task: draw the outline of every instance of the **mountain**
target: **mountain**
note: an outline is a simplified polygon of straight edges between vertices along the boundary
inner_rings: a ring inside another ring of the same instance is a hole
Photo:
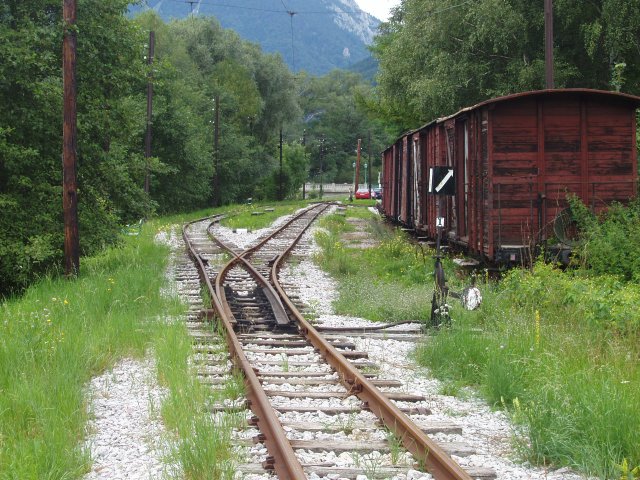
[[[223,27],[235,30],[241,37],[260,44],[266,52],[279,52],[293,71],[304,70],[312,74],[321,75],[335,68],[347,68],[371,57],[368,49],[380,23],[378,19],[361,10],[353,0],[145,0],[143,6],[131,6],[131,12],[135,13],[146,8],[153,8],[165,20],[185,18],[192,14],[216,17]]]

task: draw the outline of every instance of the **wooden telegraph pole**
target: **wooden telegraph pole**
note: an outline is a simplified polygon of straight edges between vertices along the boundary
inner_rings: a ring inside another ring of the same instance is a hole
[[[151,155],[152,131],[152,107],[153,85],[152,81],[153,75],[151,70],[154,58],[155,35],[155,31],[149,31],[149,42],[147,62],[149,66],[147,90],[147,119],[145,145],[145,167],[144,190],[147,195],[150,191],[150,182],[149,163]]]
[[[68,278],[77,275],[79,268],[79,244],[77,206],[77,103],[76,62],[77,36],[76,29],[77,14],[76,9],[76,0],[63,0],[63,15],[64,25],[63,48],[63,153],[63,204],[65,274]]]
[[[355,172],[354,189],[354,196],[356,192],[357,192],[359,184],[360,167],[361,149],[361,139],[358,139],[357,144],[357,153],[356,168]]]
[[[545,12],[545,83],[547,89],[554,89],[554,71],[553,48],[553,0],[545,0],[544,4]]]
[[[278,200],[284,200],[283,189],[283,134],[282,127],[281,125],[279,135],[279,173]]]
[[[220,182],[219,159],[219,134],[220,112],[220,102],[219,95],[216,95],[214,100],[215,104],[214,135],[214,162],[213,201],[214,207],[219,206],[221,201],[220,190]]]

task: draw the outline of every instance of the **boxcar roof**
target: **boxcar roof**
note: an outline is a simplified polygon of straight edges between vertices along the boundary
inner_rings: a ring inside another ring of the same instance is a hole
[[[581,88],[569,88],[565,89],[551,89],[522,92],[494,98],[481,102],[473,106],[464,108],[449,116],[437,119],[440,122],[453,118],[463,113],[470,111],[492,104],[506,102],[516,100],[527,97],[550,96],[569,94],[577,94],[588,95],[596,97],[605,97],[622,99],[633,105],[637,108],[640,107],[640,97],[628,94],[610,91]]]
[[[638,109],[640,106],[640,97],[628,94],[610,91],[581,88],[568,88],[566,89],[551,89],[521,92],[500,97],[489,99],[472,106],[464,108],[451,115],[433,120],[415,129],[405,132],[393,142],[395,143],[403,137],[410,135],[432,125],[454,118],[461,114],[492,104],[516,100],[527,97],[562,95],[563,94],[579,94],[615,98],[627,101]],[[389,146],[385,151],[392,147]]]

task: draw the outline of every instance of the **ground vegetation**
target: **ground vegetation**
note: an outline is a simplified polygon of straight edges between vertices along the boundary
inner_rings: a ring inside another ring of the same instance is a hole
[[[540,261],[529,268],[512,268],[497,282],[480,270],[475,276],[485,301],[477,311],[469,312],[450,297],[452,325],[431,332],[429,339],[416,351],[417,359],[443,381],[443,390],[450,394],[468,394],[463,386],[471,386],[492,405],[505,410],[514,419],[516,448],[521,459],[553,467],[568,466],[599,478],[634,478],[633,470],[640,465],[637,448],[640,443],[640,386],[638,337],[640,330],[640,296],[634,252],[637,248],[638,202],[625,207],[618,205],[597,217],[574,199],[571,207],[582,232],[572,268],[566,269]],[[403,233],[389,233],[373,216],[368,230],[380,241],[376,247],[363,249],[346,241],[352,228],[348,218],[352,211],[367,215],[361,210],[347,209],[346,218],[337,214],[324,220],[325,232],[318,233],[317,239],[322,249],[316,259],[339,280],[339,297],[335,302],[336,311],[380,321],[411,319],[429,322],[433,284],[433,251],[420,249],[408,242]],[[457,291],[470,282],[448,259],[445,264],[450,287]]]

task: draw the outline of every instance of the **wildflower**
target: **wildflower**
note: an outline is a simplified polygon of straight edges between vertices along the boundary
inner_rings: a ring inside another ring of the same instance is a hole
[[[519,397],[515,397],[512,401],[513,405],[516,410],[520,410],[520,402],[518,398]]]
[[[69,303],[69,302],[65,297],[63,304],[64,302],[64,305],[68,305]]]
[[[51,299],[54,303],[55,301],[56,303],[57,299],[56,297],[52,297],[52,299]]]

